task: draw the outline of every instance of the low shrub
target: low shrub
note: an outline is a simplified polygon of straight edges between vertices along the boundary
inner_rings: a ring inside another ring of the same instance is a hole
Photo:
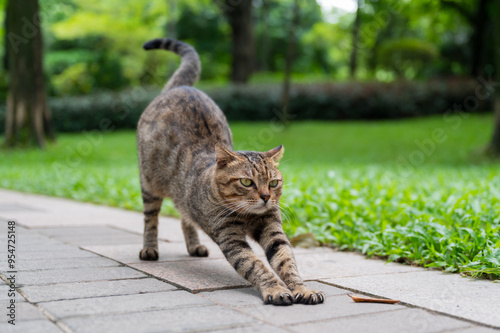
[[[478,99],[475,94],[479,84],[472,80],[455,80],[405,81],[388,83],[374,82],[353,82],[310,84],[300,84],[292,86],[289,113],[292,120],[312,119],[321,120],[371,120],[404,118],[440,114],[453,110],[455,105],[461,106],[461,111],[466,112],[482,111],[491,109],[491,101]],[[56,129],[61,132],[75,132],[100,128],[104,118],[116,129],[131,129],[135,128],[140,115],[153,98],[158,94],[158,90],[139,88],[117,93],[101,93],[87,96],[52,98],[50,104]],[[208,95],[212,97],[225,113],[229,120],[248,121],[269,120],[279,115],[281,102],[281,85],[248,85],[221,87],[204,89]],[[5,116],[5,106],[0,111],[0,123]],[[482,87],[482,94],[488,91]]]

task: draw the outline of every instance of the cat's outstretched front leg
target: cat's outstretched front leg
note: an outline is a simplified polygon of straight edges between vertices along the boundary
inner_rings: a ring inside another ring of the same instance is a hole
[[[261,292],[263,299],[266,304],[283,305],[293,305],[293,300],[292,293],[255,254],[245,239],[245,234],[241,231],[229,227],[216,238],[215,240],[221,249],[226,258],[229,262],[240,275],[246,279]]]
[[[256,230],[253,235],[255,239],[265,250],[267,259],[272,267],[281,279],[292,292],[295,303],[313,304],[324,303],[325,297],[322,292],[310,289],[305,286],[303,281],[299,274],[291,245],[283,231],[281,222],[275,221],[264,226]]]

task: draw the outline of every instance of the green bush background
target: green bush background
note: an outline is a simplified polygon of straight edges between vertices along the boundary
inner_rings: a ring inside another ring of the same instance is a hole
[[[480,84],[471,80],[437,80],[428,82],[410,81],[401,81],[389,83],[373,82],[355,82],[308,84],[297,84],[292,87],[289,111],[292,120],[369,120],[392,119],[442,114],[451,111],[454,104],[462,105],[468,96],[475,98],[475,90]],[[61,132],[78,132],[84,130],[101,129],[103,119],[114,129],[131,129],[135,128],[140,115],[150,102],[159,92],[156,88],[146,86],[125,91],[120,93],[106,92],[86,96],[51,98],[50,104],[56,129]],[[230,121],[254,121],[271,120],[280,116],[282,85],[268,84],[264,85],[209,87],[203,90],[220,106]],[[476,112],[490,109],[491,101],[480,101],[469,110]],[[0,123],[4,122],[5,108],[0,108]],[[462,112],[468,112],[466,108],[462,108]]]

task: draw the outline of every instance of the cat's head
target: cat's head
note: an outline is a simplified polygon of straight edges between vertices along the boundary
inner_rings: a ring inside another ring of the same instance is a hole
[[[222,204],[229,209],[243,213],[261,214],[271,209],[279,208],[279,201],[281,194],[283,183],[283,178],[281,173],[277,168],[279,160],[283,157],[284,149],[282,145],[265,152],[243,151],[234,152],[216,144],[215,184],[222,199]]]

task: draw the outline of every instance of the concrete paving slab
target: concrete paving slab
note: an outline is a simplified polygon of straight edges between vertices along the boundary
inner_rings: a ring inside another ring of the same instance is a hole
[[[9,301],[11,297],[8,296],[9,290],[10,289],[8,285],[3,282],[5,281],[1,280],[0,281],[0,302],[7,301]]]
[[[328,279],[325,282],[389,298],[398,299],[405,303],[478,322],[500,328],[500,290],[499,285],[490,281],[465,278],[457,274],[448,274],[435,271],[424,271],[419,273],[391,274],[384,275]]]
[[[125,333],[164,332],[178,332],[201,331],[207,332],[217,329],[229,328],[238,325],[248,325],[255,322],[253,319],[240,313],[218,306],[203,306],[197,307],[164,310],[107,316],[77,317],[63,320],[63,324],[76,333],[110,333],[114,332]]]
[[[68,226],[66,227],[56,227],[52,228],[34,229],[39,234],[59,239],[62,238],[74,236],[93,236],[97,237],[103,235],[119,236],[124,235],[130,235],[131,233],[120,230],[106,226],[99,226],[77,227]]]
[[[20,232],[16,232],[16,242],[18,241],[22,243],[29,242],[30,244],[33,243],[41,243],[49,241],[51,241],[50,239],[43,235],[38,234],[32,231]],[[6,238],[6,234],[2,234],[3,240],[7,239]],[[62,242],[57,242],[60,243]]]
[[[0,216],[0,234],[4,235],[8,233],[11,230],[9,229],[8,228],[8,222],[12,220],[5,218],[4,218]],[[18,234],[23,234],[31,233],[30,229],[28,229],[20,225],[16,224],[16,228],[15,229]]]
[[[131,234],[127,236],[96,236],[98,237],[90,236],[76,236],[72,237],[60,238],[62,240],[66,243],[73,245],[79,246],[79,247],[83,246],[100,245],[104,244],[111,245],[129,244],[134,243],[142,242],[142,236]]]
[[[130,264],[130,266],[164,280],[174,283],[194,292],[231,287],[250,286],[250,283],[242,277],[238,275],[232,266],[224,259],[205,260],[201,259],[199,260],[176,262],[147,262],[136,264]]]
[[[335,287],[316,281],[309,281],[305,283],[310,289],[321,291],[328,297],[329,296],[333,296],[340,295],[348,294],[352,293],[348,290]]]
[[[101,267],[97,268],[84,268],[62,269],[39,271],[29,271],[18,274],[18,285],[39,285],[70,282],[81,282],[105,280],[114,280],[132,278],[146,277],[146,275],[127,267]]]
[[[302,324],[288,326],[286,327],[294,332],[302,333],[304,332],[313,333],[334,332],[345,333],[371,332],[374,333],[398,333],[402,332],[409,333],[419,333],[424,332],[428,333],[435,332],[441,332],[445,330],[453,330],[470,326],[470,323],[439,315],[432,314],[426,311],[418,309],[400,309],[402,310],[379,313],[362,315],[354,317],[348,317]]]
[[[35,252],[26,252],[22,250],[16,251],[19,258],[23,260],[28,260],[49,259],[47,258],[56,259],[79,258],[86,258],[90,257],[94,258],[98,258],[99,256],[93,253],[83,250],[81,250],[73,246],[72,247],[63,251],[59,251],[50,249],[41,249]]]
[[[63,283],[54,285],[32,286],[26,286],[22,288],[24,294],[30,302],[36,303],[41,302],[61,300],[77,299],[95,297],[124,295],[135,294],[141,294],[164,291],[175,290],[176,287],[153,278],[140,278],[138,279],[133,279],[106,281],[85,282]]]
[[[127,244],[139,242],[142,242],[142,236],[129,232],[124,231],[109,227],[93,226],[95,227],[76,227],[38,229],[38,232],[60,241],[74,245],[81,246],[85,245],[108,244],[108,245],[115,244]]]
[[[395,311],[405,308],[400,305],[365,303],[354,303],[347,295],[340,295],[338,296],[330,296],[322,305],[310,305],[296,304],[286,307],[280,307],[269,305],[262,305],[250,307],[242,307],[237,309],[237,311],[250,315],[258,320],[275,325],[282,326],[308,322],[315,322],[319,320],[324,320],[371,313]]]
[[[142,294],[101,297],[59,301],[47,302],[39,304],[57,319],[76,316],[97,315],[104,315],[139,312],[167,309],[172,309],[184,307],[204,305],[214,305],[211,301],[197,295],[181,290],[172,291]]]
[[[126,245],[121,245],[83,246],[84,249],[126,264],[135,264],[144,263],[144,261],[140,260],[138,255],[140,250],[142,249],[142,241]],[[184,242],[162,242],[159,243],[159,248],[160,256],[158,262],[181,261],[200,260],[200,257],[191,257],[188,253]],[[206,243],[209,250],[209,257],[203,259],[219,259],[224,258],[224,256],[217,245]]]
[[[27,302],[17,302],[16,300],[15,307],[15,314],[16,322],[28,321],[33,320],[46,319],[42,312],[33,305]],[[2,309],[2,318],[1,323],[7,321],[7,314],[11,312],[6,307],[10,306],[10,302],[2,301],[4,302],[0,302],[0,309]],[[18,299],[22,299],[22,297],[18,297]]]
[[[27,242],[20,241],[20,242],[16,247],[16,251],[21,255],[24,253],[32,252],[47,251],[57,251],[61,252],[74,250],[76,246],[66,244],[57,241],[53,242],[47,242],[35,244],[30,244]]]
[[[252,306],[264,304],[262,298],[260,294],[257,290],[252,287],[248,288],[241,288],[225,290],[221,290],[205,292],[201,292],[199,295],[206,298],[219,305],[223,305],[228,307],[235,308],[247,306]]]
[[[498,333],[500,330],[482,326],[481,326],[474,325],[467,328],[452,330],[448,330],[445,332],[468,333]]]
[[[289,333],[290,331],[285,329],[269,325],[254,325],[250,326],[242,326],[236,327],[220,330],[210,331],[210,333]]]
[[[120,264],[115,261],[108,259],[100,257],[86,257],[82,258],[48,259],[43,259],[19,260],[17,264],[17,271],[26,271],[49,270],[57,269],[78,268],[82,267],[86,268],[95,267],[106,267],[119,266]]]
[[[348,252],[342,252],[331,250],[324,250],[318,253],[314,251],[307,253],[297,254],[296,257],[298,268],[301,275],[305,280],[326,278],[333,277],[345,277],[384,274],[425,271],[426,269],[393,263],[386,263],[385,261],[377,259],[369,259],[359,254]]]
[[[15,299],[16,302],[24,302],[25,300],[17,291],[17,289],[12,290],[8,284],[3,283],[3,280],[0,280],[2,283],[0,286],[0,303],[5,302],[10,302],[11,299]],[[10,294],[14,291],[14,295],[12,298]]]
[[[59,333],[63,332],[62,330],[49,320],[43,320],[21,321],[16,321],[16,325],[11,325],[7,323],[0,323],[0,332],[5,333],[25,333],[29,332],[44,333]]]
[[[263,303],[262,297],[258,291],[253,288],[237,288],[239,289],[220,290],[200,293],[199,295],[207,298],[217,304],[235,308],[249,306],[262,305]],[[351,292],[344,289],[334,287],[317,282],[312,281],[310,282],[306,282],[306,286],[312,289],[323,291],[326,297],[346,294]]]
[[[1,212],[0,215],[3,219],[15,219],[17,223],[30,229],[51,227],[74,226],[95,226],[108,225],[109,221],[114,220],[111,218],[104,218],[98,214],[91,214],[94,216],[82,216],[74,215],[78,212],[77,211],[63,212],[58,212],[57,214],[53,214],[53,212],[47,212],[46,214],[31,212]]]
[[[23,251],[36,251],[47,248],[49,249],[53,248],[57,249],[61,245],[66,248],[69,247],[62,242],[58,240],[51,239],[45,236],[38,236],[42,238],[32,237],[32,234],[28,234],[24,235],[16,235],[16,245],[15,243],[17,249]]]
[[[28,211],[43,212],[45,211],[39,209],[36,207],[24,204],[14,203],[6,203],[2,202],[1,204],[0,202],[0,212],[11,211],[17,212],[22,211]]]

